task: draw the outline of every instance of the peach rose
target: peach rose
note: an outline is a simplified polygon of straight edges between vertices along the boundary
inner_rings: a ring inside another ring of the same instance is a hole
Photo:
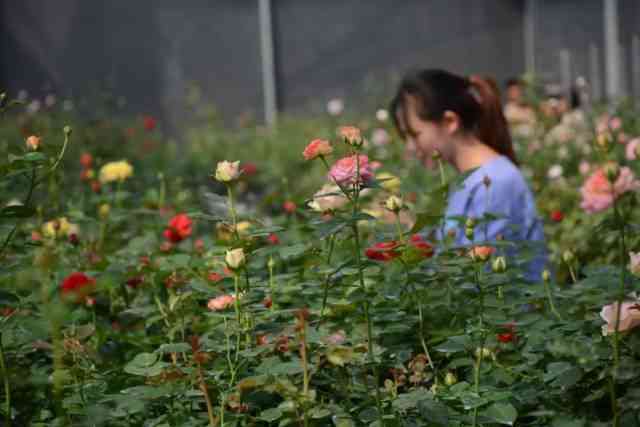
[[[636,301],[627,302],[623,302],[620,308],[620,319],[618,327],[618,332],[623,332],[634,328],[640,324],[640,306]],[[607,324],[602,326],[602,332],[604,336],[609,335],[615,332],[616,321],[617,317],[618,304],[617,302],[603,307],[600,313],[600,316]]]
[[[354,126],[343,126],[339,128],[339,136],[348,144],[354,146],[360,146],[363,141],[360,129]]]
[[[488,246],[476,246],[471,249],[469,253],[470,257],[474,260],[484,261],[488,260],[491,255],[495,252],[495,248]]]
[[[343,158],[337,161],[331,168],[328,176],[329,180],[337,182],[339,184],[352,184],[359,180],[361,182],[365,182],[371,179],[373,175],[367,155],[355,155]]]
[[[607,177],[604,167],[596,170],[585,182],[581,189],[582,199],[581,206],[587,213],[595,213],[605,210],[611,206],[618,197],[626,192],[637,190],[640,186],[640,182],[636,180],[631,170],[627,167],[622,167],[613,186]]]
[[[207,305],[208,308],[213,311],[220,311],[225,309],[229,307],[234,304],[235,300],[235,295],[222,295],[217,297],[210,300]]]
[[[34,135],[30,135],[26,140],[26,145],[29,150],[36,151],[38,150],[41,144],[41,138],[38,137]]]
[[[314,194],[313,199],[308,205],[311,209],[320,212],[326,212],[339,209],[345,205],[348,201],[348,200],[342,193],[338,186],[331,184],[325,184],[319,191]]]
[[[304,160],[312,160],[319,157],[328,155],[332,153],[333,149],[329,141],[321,139],[314,139],[307,145],[303,152]]]

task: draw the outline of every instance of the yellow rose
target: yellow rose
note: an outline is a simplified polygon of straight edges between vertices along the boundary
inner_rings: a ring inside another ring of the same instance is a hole
[[[396,192],[399,190],[401,182],[399,178],[392,174],[386,172],[382,172],[376,175],[376,179],[380,182],[381,187],[386,190],[392,192]]]
[[[52,238],[66,237],[72,234],[78,234],[79,229],[77,225],[69,222],[66,217],[63,217],[46,222],[42,227],[42,230],[45,237]]]
[[[99,177],[100,182],[104,184],[116,181],[122,182],[133,175],[133,167],[125,160],[119,161],[106,163],[100,170]]]
[[[221,182],[230,182],[235,180],[239,178],[240,172],[239,161],[232,162],[226,161],[221,161],[223,162],[218,162],[215,173],[215,179]]]
[[[246,261],[244,252],[243,248],[237,248],[226,252],[225,261],[228,267],[233,270],[243,267]]]

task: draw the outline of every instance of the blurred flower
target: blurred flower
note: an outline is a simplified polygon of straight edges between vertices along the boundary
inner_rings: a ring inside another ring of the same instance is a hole
[[[389,118],[389,114],[387,110],[385,109],[378,109],[376,112],[376,119],[381,122],[386,122]]]
[[[640,325],[640,306],[636,300],[631,302],[623,302],[620,308],[620,316],[618,328],[618,332],[623,332],[634,328]],[[604,306],[600,313],[600,317],[607,323],[602,326],[602,334],[606,336],[614,333],[617,319],[618,302]]]
[[[181,241],[190,236],[192,232],[192,220],[185,214],[180,213],[169,220],[168,224],[168,228],[164,232],[164,237],[172,243],[176,243]]]
[[[640,137],[633,139],[626,144],[625,149],[625,155],[626,159],[630,161],[635,160],[639,157],[640,157]]]
[[[617,178],[612,185],[608,178],[604,168],[600,168],[593,173],[585,182],[581,189],[582,199],[581,206],[587,213],[595,213],[605,210],[610,207],[617,198],[628,191],[634,191],[640,188],[640,182],[636,180],[631,170],[627,167],[621,167],[619,171]]]
[[[389,210],[396,213],[402,209],[404,205],[403,201],[400,197],[393,195],[392,194],[385,202],[385,207]]]
[[[106,164],[100,169],[99,176],[99,181],[103,184],[117,181],[121,183],[133,175],[133,167],[125,160],[120,161],[110,162]]]
[[[326,337],[327,344],[328,343],[334,345],[340,345],[344,343],[346,339],[346,335],[344,330],[340,330]]]
[[[303,152],[303,157],[307,160],[312,160],[319,157],[328,155],[332,153],[333,148],[328,140],[318,139],[314,139],[306,146]]]
[[[558,210],[555,210],[551,212],[550,215],[551,220],[555,222],[559,222],[563,220],[564,216],[562,212]]]
[[[91,188],[94,193],[99,193],[101,190],[101,185],[99,181],[95,180],[91,182]]]
[[[227,295],[222,295],[215,298],[209,300],[207,306],[209,310],[216,311],[220,311],[232,306],[235,302],[236,296],[229,294]]]
[[[507,343],[511,342],[515,340],[515,334],[511,332],[507,332],[503,333],[497,334],[497,340],[503,343]]]
[[[27,105],[26,110],[28,114],[34,114],[38,112],[41,108],[41,103],[40,101],[36,99],[31,102]]]
[[[242,176],[249,177],[255,175],[257,172],[257,166],[253,163],[249,162],[241,165],[240,170],[242,174]]]
[[[345,143],[356,147],[362,145],[363,140],[360,129],[354,126],[343,126],[339,128],[338,133]]]
[[[507,268],[506,259],[502,256],[498,256],[493,260],[492,264],[492,268],[493,272],[497,273],[501,273],[505,272]]]
[[[91,167],[93,162],[93,158],[91,154],[87,152],[86,152],[81,155],[80,159],[80,163],[83,167],[87,169]]]
[[[563,169],[561,165],[557,164],[551,166],[548,171],[547,173],[547,177],[552,180],[555,179],[562,177],[563,173]]]
[[[280,239],[278,237],[275,233],[270,233],[267,238],[268,242],[273,245],[277,245],[280,243]]]
[[[67,276],[60,285],[60,290],[64,299],[65,298],[77,302],[82,302],[85,298],[93,289],[95,285],[95,279],[92,278],[81,272],[74,272]]]
[[[56,219],[49,221],[43,224],[42,229],[44,236],[50,238],[68,237],[72,234],[78,234],[79,230],[77,225],[69,222],[66,217],[61,217]]]
[[[216,283],[224,279],[224,277],[222,274],[215,272],[210,272],[207,277],[209,281]]]
[[[140,286],[144,281],[144,277],[142,276],[135,276],[126,280],[126,285],[134,289]]]
[[[283,209],[286,213],[290,214],[294,214],[296,212],[297,206],[293,201],[285,201],[283,204]]]
[[[409,243],[412,247],[418,250],[421,257],[427,258],[432,256],[434,252],[432,245],[427,242],[418,234],[415,234],[411,236]]]
[[[590,171],[591,167],[591,165],[586,160],[582,160],[579,165],[579,170],[580,174],[585,175]]]
[[[375,128],[371,135],[371,142],[372,142],[374,146],[383,146],[388,144],[391,140],[391,138],[389,134],[385,129],[381,128]]]
[[[149,115],[143,115],[142,119],[143,123],[143,128],[147,131],[152,131],[156,128],[157,122],[157,120],[153,117]]]
[[[353,155],[339,160],[332,166],[328,175],[328,179],[342,185],[354,184],[357,181],[365,182],[371,179],[373,175],[369,165],[369,161],[367,155]]]
[[[62,106],[63,110],[67,112],[73,110],[74,106],[73,101],[69,99],[67,99],[63,101]]]
[[[40,148],[41,142],[41,138],[38,137],[34,135],[32,135],[27,138],[25,144],[26,142],[27,149],[32,151],[36,151]]]
[[[98,213],[101,219],[105,219],[109,216],[110,210],[110,205],[106,203],[104,203],[100,205],[98,209]]]
[[[56,102],[56,96],[53,94],[49,94],[45,97],[44,102],[45,106],[48,108],[50,108],[54,106]]]
[[[629,252],[629,256],[630,260],[628,267],[630,271],[634,276],[639,277],[640,277],[640,252],[637,253]]]
[[[348,199],[343,195],[339,187],[334,184],[325,184],[319,191],[315,193],[311,202],[309,202],[308,206],[315,211],[322,213],[339,209],[348,203]]]
[[[246,262],[246,260],[243,248],[237,248],[226,252],[225,259],[226,264],[230,269],[235,270],[240,268],[244,266]]]
[[[215,174],[215,179],[221,182],[225,183],[233,181],[239,178],[240,174],[239,161],[231,162],[227,161],[218,162]]]
[[[338,116],[343,112],[344,108],[344,103],[342,99],[338,98],[332,98],[334,99],[330,99],[327,103],[327,112],[332,116]]]

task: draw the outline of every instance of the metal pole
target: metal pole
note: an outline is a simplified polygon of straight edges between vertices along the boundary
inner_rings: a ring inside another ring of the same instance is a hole
[[[536,7],[536,0],[526,0],[524,15],[524,32],[523,36],[524,44],[525,63],[526,73],[535,74],[535,29]]]
[[[599,102],[602,98],[602,85],[600,63],[600,54],[597,45],[592,43],[589,47],[589,56],[590,78],[590,82],[592,97],[593,102]]]
[[[618,0],[604,0],[604,23],[605,55],[606,81],[606,94],[609,102],[614,101],[621,95],[620,87],[621,71],[621,66],[618,35]]]
[[[258,0],[259,10],[260,36],[263,93],[265,122],[270,127],[276,124],[277,114],[276,82],[275,69],[274,54],[273,31],[272,27],[271,4],[271,0]]]

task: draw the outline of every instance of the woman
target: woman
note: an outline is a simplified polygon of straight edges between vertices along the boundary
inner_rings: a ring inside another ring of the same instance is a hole
[[[466,78],[441,70],[424,70],[408,74],[401,83],[391,105],[395,125],[400,134],[406,139],[415,154],[426,166],[430,166],[433,155],[437,153],[460,173],[470,173],[464,180],[461,188],[456,188],[450,193],[445,214],[446,219],[445,228],[446,233],[455,233],[456,245],[468,245],[472,243],[465,235],[465,223],[451,217],[461,216],[480,220],[486,212],[499,217],[486,224],[479,224],[475,230],[475,241],[494,241],[501,235],[504,240],[518,242],[537,242],[532,258],[524,265],[526,278],[538,282],[545,263],[543,226],[537,215],[534,198],[519,169],[499,97],[488,82],[477,76]],[[524,256],[526,251],[518,251],[520,257],[511,257],[512,264]],[[516,251],[510,251],[509,255],[514,255]]]

